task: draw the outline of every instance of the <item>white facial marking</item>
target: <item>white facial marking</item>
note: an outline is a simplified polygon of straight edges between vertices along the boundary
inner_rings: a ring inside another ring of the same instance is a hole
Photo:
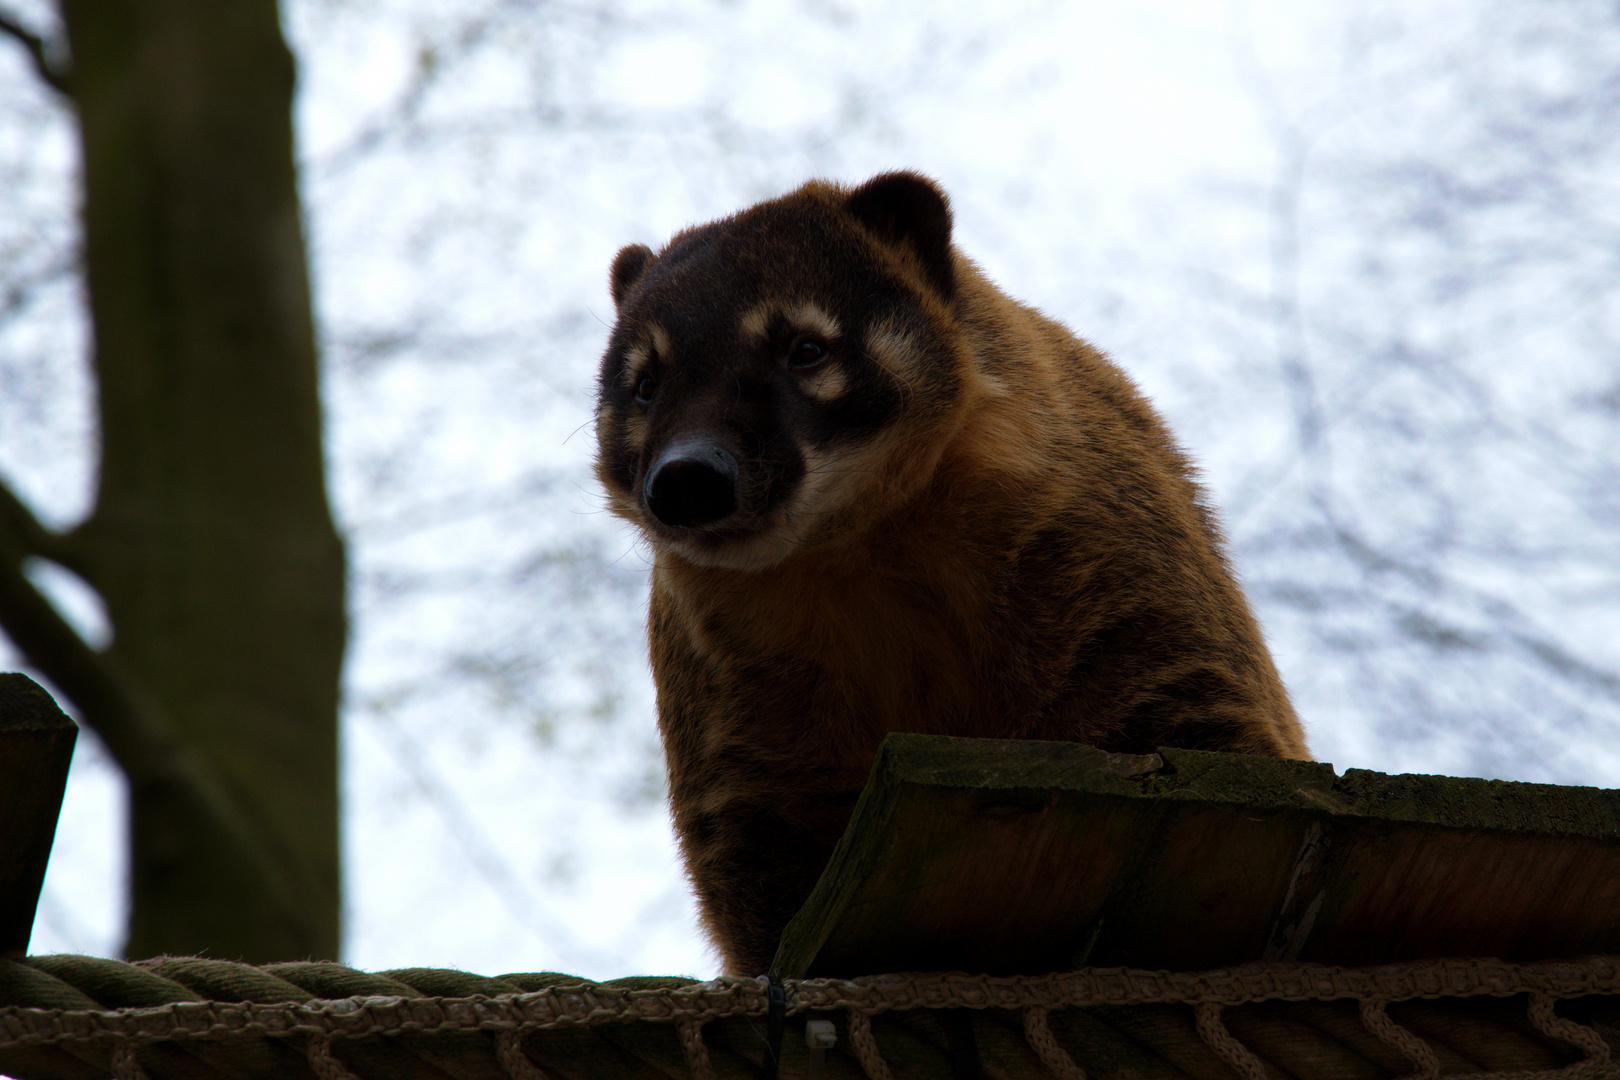
[[[865,344],[866,351],[870,357],[903,382],[909,383],[914,376],[919,374],[924,358],[923,351],[913,338],[892,325],[886,323],[877,325],[868,333]]]
[[[830,342],[841,335],[841,328],[837,319],[813,302],[805,301],[794,305],[785,306],[782,311],[784,317],[796,333],[809,333],[819,335]]]
[[[628,389],[633,389],[638,385],[645,374],[649,365],[649,352],[646,346],[638,344],[627,350],[625,363],[620,377],[622,385]]]
[[[821,403],[829,403],[838,399],[848,390],[848,376],[838,362],[824,363],[822,367],[801,376],[798,385],[808,396]]]
[[[760,305],[745,313],[739,323],[739,331],[746,344],[759,345],[768,338],[770,320],[774,310],[771,305]]]
[[[650,329],[650,334],[654,350],[659,359],[666,364],[671,363],[674,355],[671,337],[661,325],[653,324]]]

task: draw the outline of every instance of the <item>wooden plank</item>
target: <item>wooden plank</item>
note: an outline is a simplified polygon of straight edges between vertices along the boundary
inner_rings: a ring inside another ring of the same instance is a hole
[[[1089,964],[1196,970],[1261,959],[1373,964],[1447,955],[1488,955],[1521,961],[1620,950],[1620,792],[1451,777],[1392,776],[1310,762],[1170,749],[1151,755],[1114,755],[1076,744],[893,735],[883,744],[854,817],[813,894],[786,930],[774,970],[780,976],[844,976],[902,970],[964,970],[1008,974],[1045,972]]]
[[[1008,972],[1070,966],[1082,958],[1112,883],[1144,841],[1141,817],[1127,812],[1142,775],[1162,766],[1157,758],[1104,755],[1087,747],[1061,746],[1056,754],[1018,752],[1016,745],[890,736],[881,749],[851,821],[818,885],[786,931],[776,965],[779,977],[935,969],[946,956],[952,969]],[[1069,791],[1096,795],[1088,800],[1065,799]]]
[[[42,688],[21,673],[0,673],[0,957],[15,958],[25,956],[53,840],[78,729]]]

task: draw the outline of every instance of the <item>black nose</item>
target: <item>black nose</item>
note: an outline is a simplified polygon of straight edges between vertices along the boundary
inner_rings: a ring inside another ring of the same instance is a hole
[[[737,464],[729,453],[703,440],[681,440],[667,447],[655,462],[648,475],[644,490],[648,508],[658,520],[671,527],[694,527],[713,523],[728,517],[736,508]]]

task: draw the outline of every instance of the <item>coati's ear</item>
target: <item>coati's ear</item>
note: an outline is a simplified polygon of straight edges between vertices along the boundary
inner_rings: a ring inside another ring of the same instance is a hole
[[[654,261],[656,257],[650,248],[642,244],[632,244],[622,248],[614,258],[610,271],[610,292],[616,308],[622,308],[625,297]]]
[[[847,211],[882,240],[908,249],[918,258],[927,280],[948,301],[955,296],[955,280],[950,246],[952,219],[947,197],[933,181],[915,172],[899,171],[876,176],[850,193],[845,204]]]

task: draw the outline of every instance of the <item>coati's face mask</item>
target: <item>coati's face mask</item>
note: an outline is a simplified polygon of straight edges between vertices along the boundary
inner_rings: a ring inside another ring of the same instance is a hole
[[[851,193],[818,184],[735,217],[685,232],[657,255],[639,244],[621,250],[612,267],[612,285],[619,316],[603,361],[599,385],[597,470],[615,512],[638,525],[654,545],[703,566],[757,569],[777,564],[801,548],[827,542],[847,530],[891,477],[905,473],[906,442],[949,407],[957,392],[955,353],[941,324],[951,279],[926,281],[908,233],[891,240],[851,213],[848,206],[881,179]],[[948,262],[949,217],[936,188],[909,177],[884,194],[944,214],[939,254]]]

